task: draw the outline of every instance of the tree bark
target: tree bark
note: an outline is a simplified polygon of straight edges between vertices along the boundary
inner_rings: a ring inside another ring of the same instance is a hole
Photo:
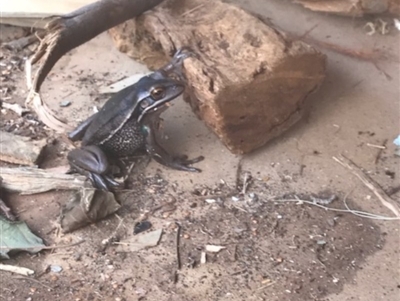
[[[305,109],[305,100],[309,93],[318,88],[325,76],[326,57],[308,45],[299,41],[292,41],[285,35],[244,10],[221,1],[193,0],[167,1],[150,12],[134,20],[130,20],[111,29],[110,33],[120,50],[145,63],[150,68],[157,68],[163,65],[176,49],[187,45],[198,55],[184,60],[185,74],[189,82],[184,97],[193,110],[214,132],[231,152],[239,154],[250,152],[260,147],[292,126],[300,119]]]

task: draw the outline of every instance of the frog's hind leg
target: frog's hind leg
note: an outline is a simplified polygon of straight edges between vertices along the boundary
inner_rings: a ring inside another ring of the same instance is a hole
[[[109,170],[109,163],[105,154],[99,147],[95,146],[88,146],[83,148],[70,151],[67,157],[70,164],[73,169],[89,178],[92,183],[94,187],[106,190],[110,190],[114,187],[119,186],[119,183],[114,180],[108,176]]]

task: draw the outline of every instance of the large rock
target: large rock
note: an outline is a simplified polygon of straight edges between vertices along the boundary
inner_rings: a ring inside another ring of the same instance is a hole
[[[189,86],[184,97],[190,104],[195,112],[217,135],[232,153],[247,153],[261,146],[290,127],[302,117],[305,98],[319,86],[325,77],[326,57],[311,47],[299,41],[291,41],[283,34],[242,9],[235,6],[217,1],[187,0],[185,1],[170,1],[134,20],[129,21],[109,30],[119,49],[153,69],[159,67],[165,63],[175,50],[183,46],[189,46],[198,54],[198,58],[188,58],[184,63]]]

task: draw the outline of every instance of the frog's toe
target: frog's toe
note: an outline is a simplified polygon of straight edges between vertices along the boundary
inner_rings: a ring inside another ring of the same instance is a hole
[[[104,177],[98,174],[94,173],[90,173],[89,172],[88,177],[92,184],[94,188],[98,189],[103,190],[109,191],[109,186],[108,188],[107,182],[104,178]]]
[[[172,168],[183,171],[192,172],[197,172],[198,174],[202,170],[188,165],[191,165],[192,163],[196,163],[196,161],[192,162],[194,160],[187,160],[183,161],[179,160],[175,160],[171,165]]]
[[[205,159],[204,156],[200,156],[189,160],[187,155],[182,155],[180,156],[175,158],[175,161],[185,165],[189,165],[197,163],[203,161]]]
[[[107,181],[108,185],[108,187],[111,187],[112,188],[120,186],[121,184],[112,178],[108,176],[103,176],[106,181]]]
[[[93,186],[97,189],[109,191],[113,190],[114,187],[117,187],[121,184],[119,183],[110,177],[105,175],[101,175],[94,173],[89,173],[88,176]]]
[[[194,164],[202,161],[205,159],[204,156],[200,156],[192,159],[187,159],[187,157],[184,161],[185,164],[188,165]]]
[[[194,167],[188,167],[187,165],[187,171],[192,172],[198,173],[202,172],[202,170]]]

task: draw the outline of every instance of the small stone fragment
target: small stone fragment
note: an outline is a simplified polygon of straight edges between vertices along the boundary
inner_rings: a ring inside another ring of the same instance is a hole
[[[134,234],[138,234],[147,230],[151,228],[152,226],[152,224],[148,221],[143,221],[136,223],[134,227]]]
[[[67,107],[71,105],[71,101],[65,100],[61,102],[60,103],[60,107]]]
[[[207,252],[216,253],[217,253],[226,248],[227,247],[222,246],[212,245],[206,245],[206,248],[205,248]]]
[[[63,270],[61,266],[55,265],[51,265],[50,268],[51,272],[58,273],[59,273]]]
[[[201,252],[201,256],[200,261],[201,264],[205,264],[206,262],[206,257],[207,259],[206,254],[206,252],[202,251],[204,252]]]

